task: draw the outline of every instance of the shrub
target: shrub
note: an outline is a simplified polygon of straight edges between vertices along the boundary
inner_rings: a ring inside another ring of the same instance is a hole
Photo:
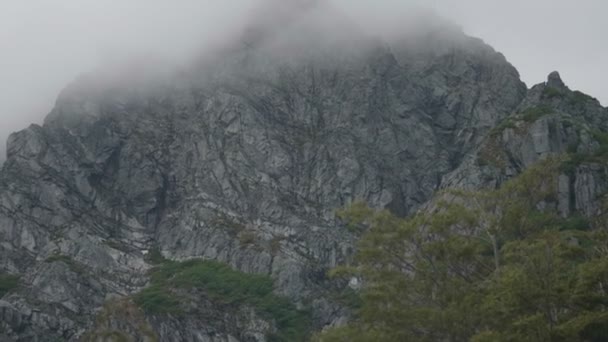
[[[123,297],[121,298],[114,298],[105,302],[101,310],[97,315],[94,326],[90,327],[88,331],[82,335],[80,341],[107,341],[118,342],[122,341],[131,342],[135,340],[141,340],[149,342],[159,342],[158,336],[147,321],[142,311],[133,301],[128,298]]]
[[[545,115],[547,115],[553,112],[553,110],[551,107],[544,105],[538,105],[540,106],[531,107],[525,110],[522,114],[522,119],[527,122],[534,122],[540,118]]]
[[[206,261],[192,260],[181,263],[172,263],[164,264],[165,269],[164,276],[169,275],[170,283],[178,287],[187,288],[198,288],[205,289],[210,295],[227,303],[244,302],[251,302],[272,292],[273,286],[272,280],[268,277],[261,275],[251,275],[232,270],[231,268],[218,262]],[[166,269],[174,269],[178,272],[172,273]]]
[[[279,332],[273,335],[273,339],[277,341],[304,341],[309,331],[310,321],[310,316],[307,311],[299,310],[288,299],[273,294],[273,282],[271,278],[265,275],[248,274],[234,270],[226,265],[215,261],[191,260],[182,262],[166,261],[153,269],[151,275],[151,285],[135,296],[135,302],[146,311],[154,313],[180,313],[180,297],[175,295],[172,290],[177,288],[190,289],[194,288],[205,291],[208,297],[218,302],[230,305],[246,304],[252,307],[264,318],[275,320]]]
[[[146,256],[145,260],[154,265],[158,265],[161,264],[166,261],[166,260],[158,248],[152,248]]]
[[[0,272],[0,298],[1,298],[6,294],[12,291],[17,288],[19,283],[19,279],[17,276],[8,274],[1,274]]]
[[[579,142],[577,141],[574,143],[572,143],[568,145],[567,149],[567,153],[573,154],[578,152]]]
[[[334,299],[339,303],[349,308],[357,310],[361,308],[362,304],[362,299],[359,293],[351,288],[347,287],[342,290],[334,294]]]
[[[579,91],[574,91],[570,97],[569,102],[572,106],[573,105],[583,104],[590,101],[596,101],[596,99],[590,96]]]
[[[167,289],[161,285],[155,284],[144,289],[135,295],[134,300],[137,305],[147,312],[158,314],[165,313],[181,313],[180,302],[174,294],[173,294]]]
[[[270,251],[271,255],[276,256],[281,250],[281,243],[284,239],[284,237],[276,236],[272,238],[272,239],[270,242]]]
[[[255,244],[256,240],[256,236],[255,233],[249,230],[245,230],[241,232],[240,232],[238,236],[239,242],[241,246],[247,246]]]
[[[98,340],[98,339],[103,341],[124,342],[130,342],[131,340],[128,335],[122,332],[118,331],[103,331],[95,334],[90,337],[92,342],[93,341]]]
[[[559,89],[552,87],[546,87],[543,91],[543,95],[548,98],[557,98],[562,97],[565,95]]]
[[[562,220],[559,229],[565,231],[571,230],[576,231],[584,231],[589,230],[591,226],[589,220],[584,216],[580,214],[576,214],[566,219]]]
[[[592,134],[595,140],[597,140],[600,145],[600,147],[597,153],[595,154],[599,157],[608,157],[608,133],[597,130],[593,130]]]

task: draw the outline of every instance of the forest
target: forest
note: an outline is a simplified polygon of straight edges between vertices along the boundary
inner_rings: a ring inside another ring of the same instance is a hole
[[[360,298],[353,307],[356,318],[346,326],[331,329],[316,337],[318,341],[470,341],[478,342],[515,341],[608,341],[608,234],[605,216],[590,220],[579,214],[564,218],[558,212],[555,204],[557,176],[569,161],[562,158],[548,158],[496,189],[477,191],[446,190],[437,195],[435,200],[412,217],[399,218],[386,211],[376,211],[359,202],[339,213],[351,228],[362,235],[356,260],[353,264],[332,270],[331,275],[339,279],[359,279],[363,286],[353,292]]]

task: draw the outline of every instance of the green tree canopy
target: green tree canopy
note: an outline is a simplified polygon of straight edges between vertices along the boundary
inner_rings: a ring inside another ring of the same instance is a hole
[[[360,294],[362,303],[349,325],[331,329],[317,337],[319,341],[589,341],[608,341],[608,233],[601,227],[591,228],[589,222],[580,215],[569,219],[560,217],[556,209],[555,192],[560,161],[555,158],[542,162],[497,189],[476,192],[448,191],[442,193],[433,205],[406,219],[397,218],[386,211],[374,211],[359,203],[340,213],[351,226],[363,230],[355,265],[333,269],[332,275],[338,277],[359,277],[363,284]]]

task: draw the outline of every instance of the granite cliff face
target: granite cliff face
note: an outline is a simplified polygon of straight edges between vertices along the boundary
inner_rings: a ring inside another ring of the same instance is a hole
[[[549,157],[563,157],[557,200],[559,212],[565,217],[580,215],[592,219],[605,215],[608,186],[608,110],[602,107],[596,99],[577,91],[570,90],[563,82],[558,72],[549,75],[547,82],[533,87],[514,113],[491,131],[473,153],[468,155],[457,169],[444,176],[441,188],[477,189],[487,187],[495,187],[542,159]]]
[[[96,75],[84,77],[65,89],[42,126],[34,125],[9,137],[7,159],[0,174],[0,270],[5,278],[17,275],[19,286],[8,289],[0,301],[0,339],[23,341],[121,341],[265,341],[280,329],[280,324],[248,303],[226,303],[207,293],[181,289],[188,303],[181,305],[180,313],[146,311],[138,307],[132,296],[150,284],[151,255],[177,261],[199,258],[218,261],[244,273],[266,275],[274,281],[274,294],[309,312],[313,330],[344,321],[349,315],[334,294],[344,286],[328,280],[325,271],[350,259],[356,238],[335,218],[334,210],[359,199],[405,216],[429,201],[438,188],[495,186],[547,155],[566,153],[587,155],[563,173],[560,205],[565,216],[575,212],[592,217],[601,214],[600,196],[608,190],[606,162],[600,157],[608,127],[608,111],[591,98],[569,90],[554,73],[547,82],[527,90],[515,69],[501,55],[478,39],[469,37],[445,24],[406,33],[401,40],[386,42],[369,37],[332,15],[316,13],[314,22],[290,19],[288,26],[252,28],[240,43],[181,73],[156,79],[138,76],[121,82]],[[326,29],[336,22],[340,29]]]

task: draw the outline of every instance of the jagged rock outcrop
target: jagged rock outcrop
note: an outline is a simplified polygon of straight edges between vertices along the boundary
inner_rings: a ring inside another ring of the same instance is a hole
[[[564,83],[556,71],[548,76],[547,82],[533,87],[517,110],[503,122],[491,131],[475,152],[466,157],[461,166],[445,176],[441,186],[445,188],[454,188],[477,189],[487,187],[495,187],[542,159],[552,156],[564,156],[562,171],[559,179],[558,206],[563,216],[578,214],[591,218],[603,215],[605,210],[605,196],[608,191],[608,129],[607,124],[608,110],[602,107],[597,100],[577,91],[571,91]]]
[[[126,334],[138,341],[264,341],[276,323],[245,308],[229,309],[200,293],[204,315],[191,317],[149,314],[133,308],[129,298],[148,284],[147,272],[152,266],[148,257],[153,250],[174,261],[195,258],[218,260],[244,272],[269,275],[274,279],[276,293],[311,311],[314,330],[342,321],[347,313],[331,293],[333,286],[326,276],[327,269],[349,261],[356,238],[335,219],[334,211],[358,198],[405,216],[429,200],[440,185],[478,187],[499,183],[547,154],[565,152],[577,141],[577,152],[592,153],[601,147],[590,131],[594,127],[606,132],[606,110],[590,99],[578,103],[579,95],[571,92],[555,77],[527,92],[516,70],[502,56],[480,40],[468,37],[446,24],[415,31],[396,41],[385,42],[369,37],[327,9],[311,6],[296,18],[281,22],[280,30],[251,30],[243,41],[181,74],[156,78],[108,80],[100,75],[85,76],[64,90],[43,126],[34,125],[9,137],[6,162],[0,174],[0,270],[20,276],[20,286],[0,299],[0,338],[26,341],[79,340],[108,341]],[[566,180],[565,207],[592,214],[596,193],[604,191],[606,170],[585,162]],[[511,115],[544,103],[555,105],[554,112],[530,122],[523,120],[499,132],[496,127]],[[479,165],[485,148],[497,148],[490,153],[498,165]],[[115,318],[106,313],[116,297],[122,298]],[[555,89],[569,100],[560,99],[546,89]]]

